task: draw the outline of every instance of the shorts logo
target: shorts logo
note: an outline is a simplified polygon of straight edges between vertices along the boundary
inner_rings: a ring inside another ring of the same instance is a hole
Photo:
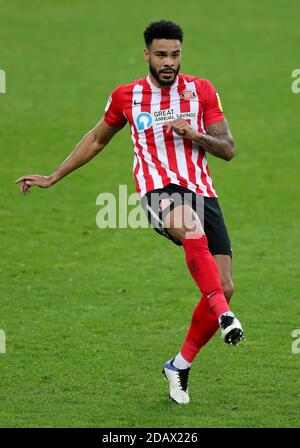
[[[136,125],[139,131],[145,130],[151,127],[153,122],[152,116],[148,113],[147,112],[143,112],[139,114],[138,115],[136,118]]]
[[[165,208],[169,207],[174,201],[175,200],[171,199],[166,198],[161,200],[160,201],[159,206],[159,210],[162,212]]]

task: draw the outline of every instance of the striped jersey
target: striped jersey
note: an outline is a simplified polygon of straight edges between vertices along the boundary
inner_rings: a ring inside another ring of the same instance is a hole
[[[217,197],[208,166],[205,151],[197,144],[188,139],[178,135],[173,131],[167,133],[165,125],[170,121],[180,117],[186,120],[198,132],[205,133],[208,126],[224,119],[224,115],[218,95],[214,87],[208,80],[188,75],[178,74],[175,81],[171,86],[159,88],[152,83],[149,75],[131,83],[117,87],[112,93],[106,105],[104,119],[109,126],[123,126],[129,122],[134,149],[134,163],[133,170],[137,193],[141,197],[147,192],[165,186],[170,183],[176,184],[187,188],[198,194],[208,197]]]

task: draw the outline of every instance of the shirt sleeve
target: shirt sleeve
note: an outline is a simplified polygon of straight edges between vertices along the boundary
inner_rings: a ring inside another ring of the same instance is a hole
[[[212,84],[208,80],[206,84],[207,85],[205,97],[204,102],[204,119],[205,129],[206,127],[223,120],[225,116],[223,112],[221,103],[220,98],[216,90]]]
[[[124,104],[123,97],[120,87],[113,91],[108,100],[105,109],[104,120],[108,125],[118,127],[123,127],[127,124],[127,120],[124,114],[124,110],[123,105]]]

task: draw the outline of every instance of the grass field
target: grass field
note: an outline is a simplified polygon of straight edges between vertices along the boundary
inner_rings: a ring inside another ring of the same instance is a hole
[[[247,2],[228,0],[217,2],[137,2],[101,2],[94,0],[0,1],[0,68],[6,70],[7,94],[0,94],[1,198],[1,295],[0,328],[6,332],[7,352],[0,355],[0,427],[300,427],[300,354],[292,353],[292,330],[300,328],[299,273],[299,155],[300,137],[299,126],[300,96],[291,92],[292,70],[299,67],[299,1],[270,0]],[[96,225],[96,197],[101,192],[117,193],[119,184],[127,184],[130,193],[135,191],[132,176],[132,148],[128,127],[119,134],[98,158],[47,191],[35,189],[26,198],[19,194],[15,179],[24,174],[50,174],[65,158],[79,140],[100,118],[109,94],[114,87],[143,76],[147,69],[142,56],[142,32],[149,21],[167,17],[181,24],[185,32],[182,72],[209,78],[217,87],[239,152],[230,164],[210,157],[209,163],[232,240],[235,290],[232,306],[244,325],[247,339],[245,344],[234,349],[223,344],[218,334],[195,360],[190,377],[191,405],[180,408],[167,400],[167,385],[161,377],[161,364],[177,352],[186,333],[192,311],[199,298],[198,292],[185,266],[183,251],[149,229],[118,229],[100,230]]]

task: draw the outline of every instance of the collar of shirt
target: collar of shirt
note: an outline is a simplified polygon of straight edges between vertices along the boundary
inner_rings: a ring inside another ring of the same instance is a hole
[[[178,79],[179,75],[178,74],[174,82],[171,86],[165,87],[157,87],[151,80],[149,73],[148,74],[146,78],[146,79],[150,86],[153,91],[161,92],[162,94],[167,93],[177,88],[178,84]]]

